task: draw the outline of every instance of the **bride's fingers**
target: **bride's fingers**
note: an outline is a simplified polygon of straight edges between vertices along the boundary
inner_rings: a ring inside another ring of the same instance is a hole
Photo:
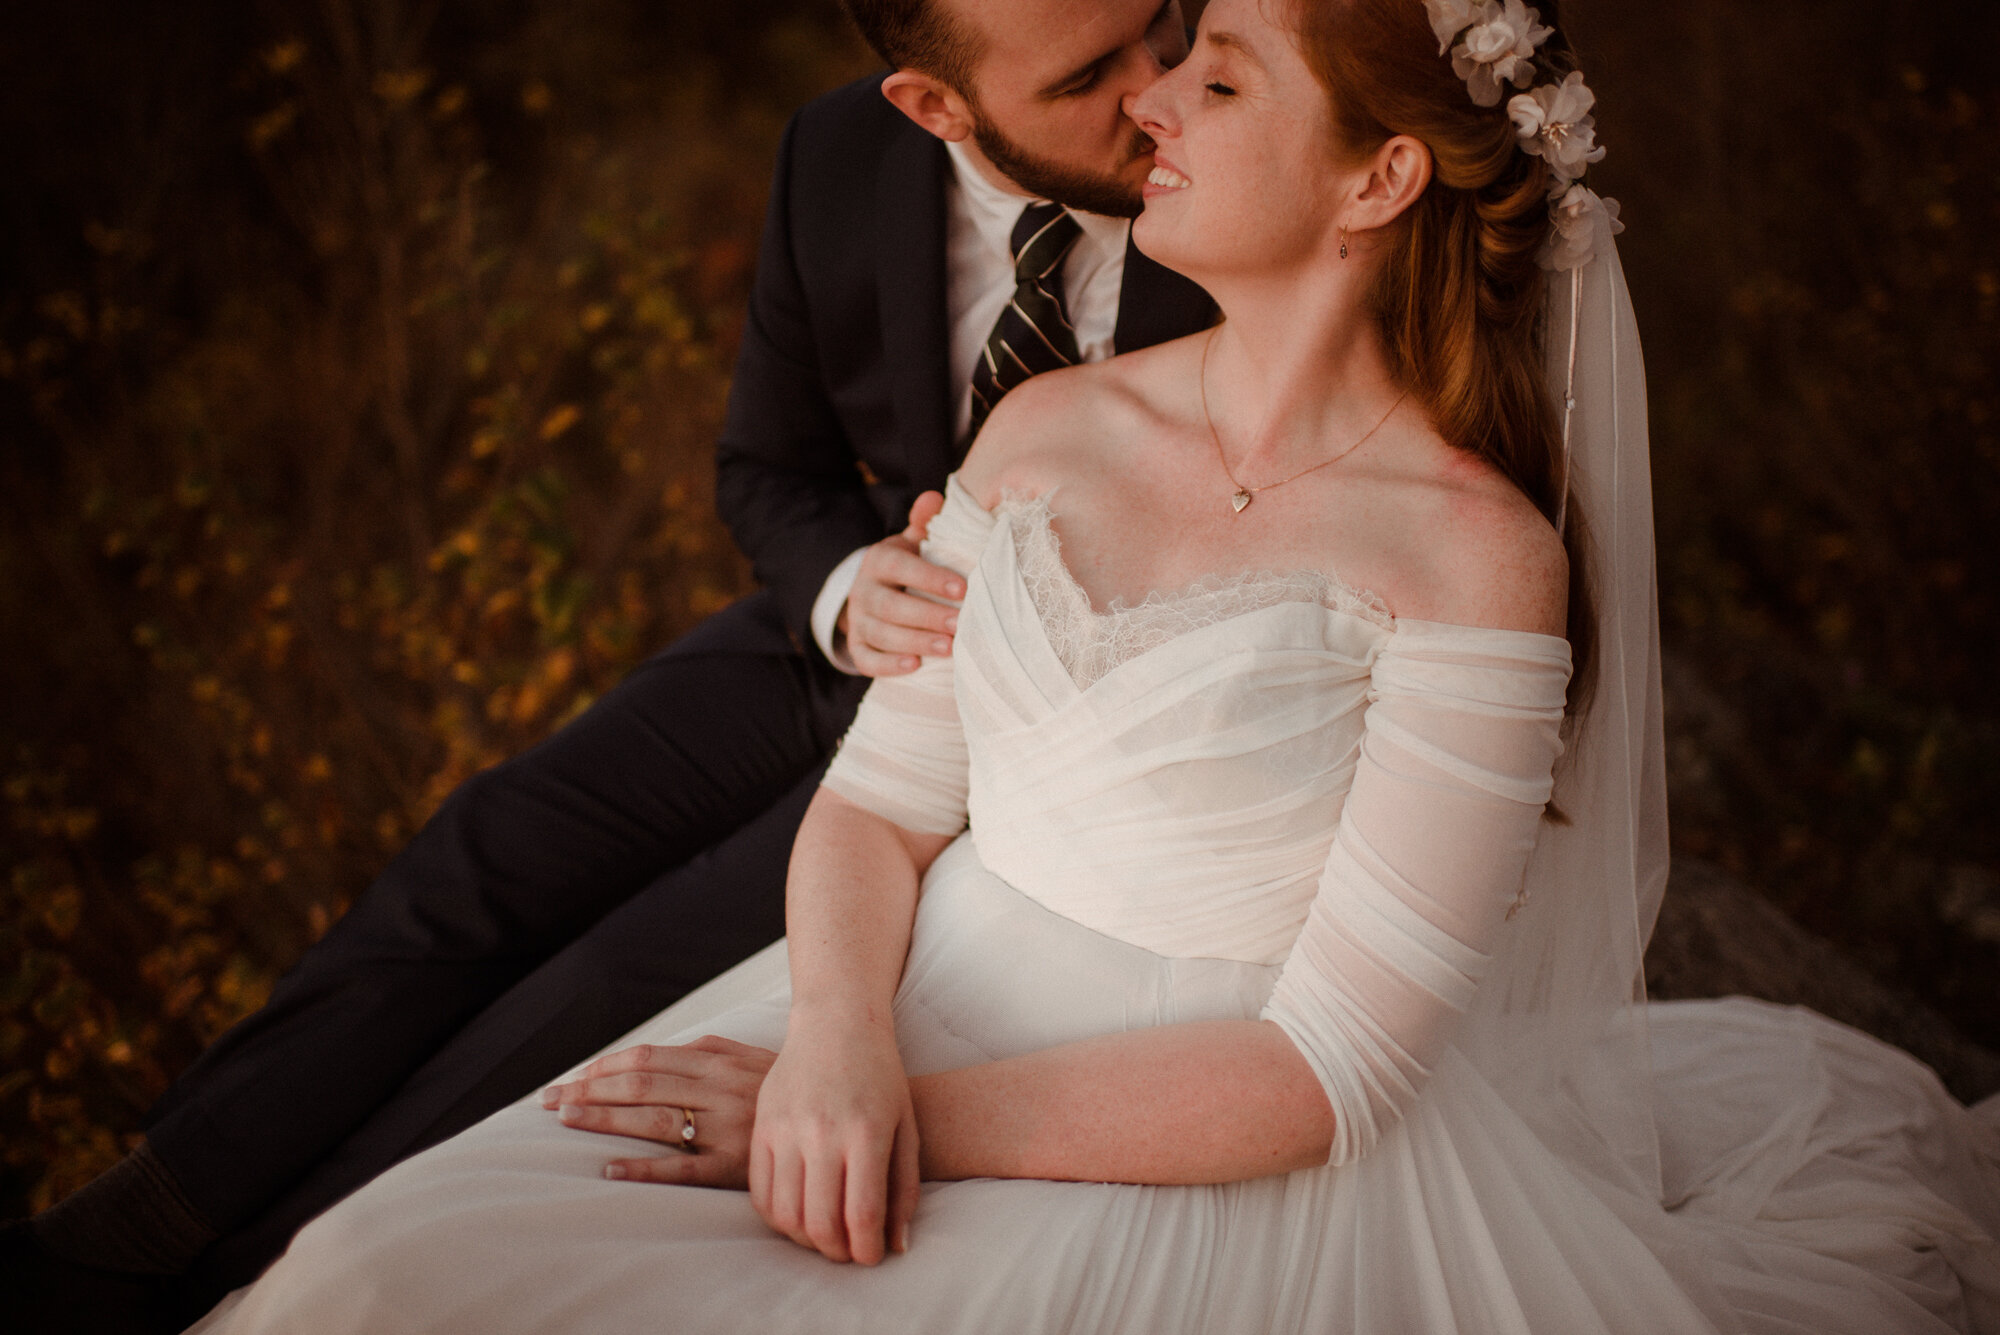
[[[652,1045],[640,1044],[596,1060],[579,1072],[579,1078],[590,1078],[639,1071],[685,1074],[695,1074],[705,1063],[704,1051],[692,1045]]]
[[[613,1180],[740,1190],[744,1188],[744,1170],[740,1161],[717,1155],[690,1155],[677,1153],[659,1157],[613,1160],[604,1167],[604,1176]]]
[[[811,1246],[833,1261],[846,1262],[852,1259],[845,1219],[845,1184],[849,1175],[844,1158],[837,1148],[831,1148],[809,1157],[806,1163],[803,1204],[804,1228]]]
[[[772,1155],[768,1144],[753,1134],[747,1171],[748,1187],[753,1209],[768,1223],[771,1217],[770,1207],[772,1175]]]
[[[550,1086],[544,1093],[544,1100],[562,1090],[578,1083],[633,1073],[650,1073],[697,1079],[716,1070],[718,1058],[738,1058],[762,1052],[712,1035],[687,1045],[638,1045],[598,1059],[581,1069],[567,1082]]]
[[[878,1265],[887,1253],[888,1180],[891,1169],[892,1143],[888,1140],[870,1136],[851,1147],[847,1160],[845,1180],[844,1219],[849,1249],[854,1260],[865,1265]]]
[[[572,1091],[607,1079],[665,1075],[685,1079],[697,1079],[712,1072],[720,1054],[714,1051],[687,1047],[665,1047],[641,1045],[598,1060],[583,1068],[571,1080],[545,1087],[541,1099],[543,1106],[553,1108]]]
[[[544,1107],[582,1103],[627,1104],[633,1105],[670,1104],[704,1106],[707,1101],[705,1090],[717,1083],[696,1077],[638,1072],[633,1072],[579,1080],[544,1091]]]
[[[586,1067],[572,1080],[545,1088],[540,1099],[543,1107],[552,1109],[570,1102],[665,1103],[701,1108],[711,1102],[717,1090],[754,1100],[776,1057],[776,1053],[716,1036],[707,1036],[683,1047],[641,1047],[629,1049]]]
[[[564,1125],[573,1129],[654,1141],[680,1147],[683,1124],[682,1106],[636,1106],[579,1104],[564,1104],[560,1112],[560,1119]],[[725,1129],[711,1120],[706,1128],[712,1140],[721,1138]]]
[[[772,1050],[746,1044],[718,1035],[706,1035],[685,1046],[690,1049],[703,1052],[728,1056],[761,1058],[766,1068],[777,1054]]]
[[[814,1249],[814,1244],[806,1231],[802,1206],[804,1195],[805,1163],[796,1150],[772,1148],[768,1196],[760,1212],[769,1226],[802,1246]]]
[[[911,1224],[921,1196],[921,1182],[918,1135],[913,1113],[906,1113],[897,1130],[892,1154],[888,1187],[889,1201],[888,1244],[897,1254],[908,1251]]]

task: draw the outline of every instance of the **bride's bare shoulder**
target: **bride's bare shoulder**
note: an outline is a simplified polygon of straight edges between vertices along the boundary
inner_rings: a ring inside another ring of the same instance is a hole
[[[1490,463],[1439,443],[1436,451],[1401,488],[1400,550],[1394,563],[1400,574],[1393,603],[1398,616],[1463,625],[1519,630],[1561,636],[1567,628],[1569,557],[1553,525],[1528,498]]]
[[[1043,494],[1116,458],[1128,442],[1157,437],[1161,417],[1160,404],[1171,401],[1174,375],[1185,372],[1190,340],[1183,340],[1037,376],[1010,391],[996,407],[978,435],[959,472],[960,481],[980,504],[989,508],[1005,493]]]

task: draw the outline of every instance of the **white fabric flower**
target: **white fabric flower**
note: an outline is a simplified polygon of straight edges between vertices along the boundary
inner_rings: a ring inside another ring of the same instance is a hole
[[[1604,199],[1582,184],[1574,184],[1552,202],[1552,225],[1548,242],[1541,257],[1542,267],[1559,272],[1567,272],[1584,267],[1595,256],[1609,251],[1612,238],[1626,230],[1619,220],[1621,208],[1618,201]]]
[[[1454,71],[1467,82],[1474,104],[1484,107],[1498,106],[1505,83],[1524,88],[1532,80],[1534,51],[1550,37],[1554,29],[1539,25],[1539,11],[1526,8],[1522,0],[1504,0],[1504,8],[1488,0],[1475,12],[1475,21],[1453,52]]]
[[[1498,5],[1489,0],[1424,0],[1432,27],[1440,42],[1439,52],[1441,56],[1449,52],[1457,35],[1482,18],[1482,10],[1498,10]]]
[[[1507,107],[1525,153],[1545,159],[1561,185],[1581,177],[1588,165],[1602,160],[1607,150],[1595,144],[1594,118],[1589,114],[1595,103],[1594,93],[1586,86],[1582,72],[1573,72],[1559,85],[1545,85],[1513,97]]]

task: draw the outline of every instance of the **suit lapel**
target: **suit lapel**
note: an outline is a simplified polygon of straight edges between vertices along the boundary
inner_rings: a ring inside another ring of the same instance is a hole
[[[1114,347],[1117,352],[1132,351],[1198,332],[1214,321],[1217,312],[1213,301],[1200,286],[1144,256],[1128,238],[1125,266],[1121,289],[1119,313],[1114,335]]]
[[[898,435],[910,481],[918,487],[939,487],[954,464],[947,360],[950,346],[946,307],[946,186],[948,159],[942,143],[914,125],[905,125],[881,159],[875,194],[879,225],[876,261],[882,338]]]

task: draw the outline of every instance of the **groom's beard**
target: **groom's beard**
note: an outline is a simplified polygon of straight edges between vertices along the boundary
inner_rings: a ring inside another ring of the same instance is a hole
[[[1143,210],[1143,198],[1138,183],[1129,183],[1119,176],[1096,174],[1033,155],[1009,139],[974,102],[972,136],[977,145],[991,163],[1023,190],[1071,209],[1115,218],[1135,218]],[[1151,154],[1156,144],[1148,135],[1134,127],[1128,160]]]

